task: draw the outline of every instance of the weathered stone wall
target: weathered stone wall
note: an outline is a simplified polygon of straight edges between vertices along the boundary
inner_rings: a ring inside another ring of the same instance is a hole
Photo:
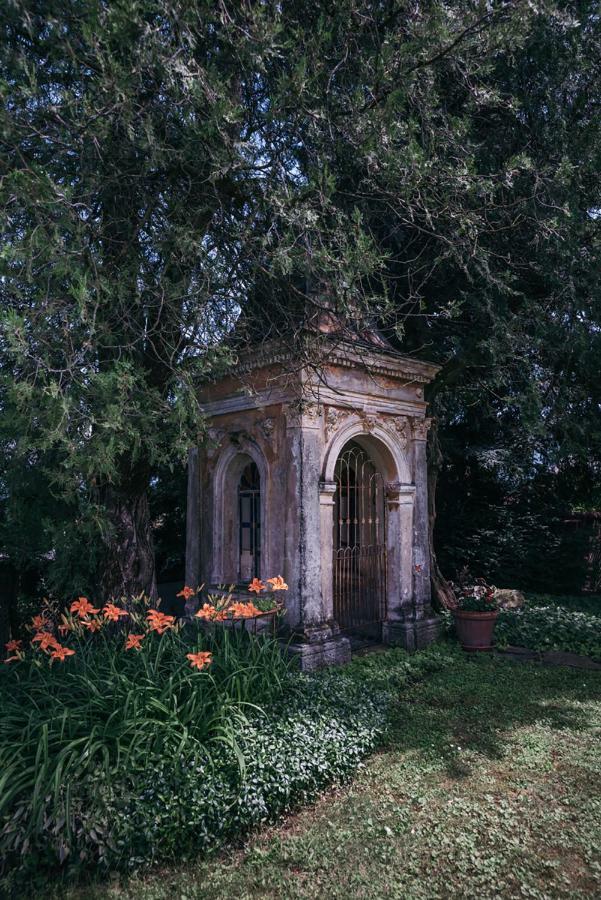
[[[287,624],[299,636],[295,648],[306,668],[348,657],[349,647],[333,619],[332,564],[334,469],[340,452],[350,439],[362,444],[387,484],[387,616],[382,637],[416,647],[431,636],[435,628],[430,599],[425,440],[428,424],[422,386],[435,374],[435,367],[389,353],[372,353],[369,360],[350,347],[344,354],[337,350],[319,372],[301,370],[292,375],[277,355],[248,364],[242,377],[233,375],[205,388],[200,399],[210,423],[206,444],[191,453],[188,526],[188,582],[195,583],[194,570],[205,584],[234,580],[237,542],[237,481],[241,454],[255,460],[261,474],[262,514],[262,578],[281,573],[289,585]]]

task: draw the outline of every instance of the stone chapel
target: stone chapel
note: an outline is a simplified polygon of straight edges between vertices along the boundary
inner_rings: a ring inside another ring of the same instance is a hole
[[[282,575],[288,585],[283,636],[305,670],[349,660],[352,641],[359,636],[416,650],[436,638],[440,625],[431,608],[426,453],[428,425],[424,388],[440,370],[436,365],[402,356],[376,332],[365,336],[332,336],[319,366],[299,363],[285,341],[274,341],[240,356],[237,370],[202,389],[201,404],[209,424],[206,442],[189,453],[186,558],[186,583],[211,588],[247,585],[252,578]]]

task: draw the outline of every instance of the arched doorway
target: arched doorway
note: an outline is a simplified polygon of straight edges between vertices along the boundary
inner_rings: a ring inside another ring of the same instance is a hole
[[[381,624],[386,617],[386,576],[387,566],[385,500],[385,488],[382,476],[367,452],[356,442],[350,441],[343,448],[336,462],[334,477],[335,483],[333,537],[333,596],[334,616],[343,631],[363,637],[379,637]]]

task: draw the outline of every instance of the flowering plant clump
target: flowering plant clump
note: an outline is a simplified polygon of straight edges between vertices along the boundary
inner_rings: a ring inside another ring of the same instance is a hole
[[[473,585],[453,585],[453,589],[455,593],[457,604],[455,608],[459,610],[477,612],[494,612],[498,610],[498,605],[495,595],[495,587],[489,584],[482,578],[478,578]]]
[[[32,633],[28,647],[23,647],[23,640],[11,640],[6,644],[7,656],[4,663],[16,663],[24,660],[29,656],[39,666],[45,656],[51,664],[54,661],[65,662],[66,658],[77,655],[77,650],[60,642],[68,636],[81,647],[92,636],[102,639],[104,632],[109,636],[120,632],[125,634],[124,650],[142,650],[142,643],[152,633],[162,636],[167,631],[179,631],[179,626],[175,616],[165,614],[155,608],[149,608],[151,600],[141,595],[130,600],[127,609],[115,602],[109,602],[101,609],[95,606],[85,597],[79,597],[68,606],[68,613],[46,600],[44,610],[33,617],[27,628]],[[206,658],[203,666],[197,669],[204,668],[211,662]]]
[[[120,604],[115,601],[107,602],[102,608],[94,606],[87,597],[81,596],[68,605],[68,612],[47,600],[42,611],[33,617],[26,629],[32,633],[27,647],[21,639],[10,640],[6,645],[5,664],[18,663],[29,657],[39,666],[45,658],[51,663],[57,661],[63,663],[91,640],[101,640],[106,636],[122,634],[125,639],[121,647],[123,651],[142,651],[154,633],[160,638],[168,632],[177,633],[182,627],[174,615],[165,614],[158,609],[159,601],[151,608],[151,600],[142,594]],[[232,622],[252,619],[270,613],[280,613],[284,606],[276,600],[276,592],[288,590],[288,586],[280,575],[263,582],[255,577],[247,588],[255,597],[254,601],[234,600],[232,594],[215,596],[210,595],[195,615],[197,619],[209,622]],[[206,669],[212,662],[211,652],[201,651],[187,654],[191,667],[199,671]],[[176,595],[187,601],[202,591],[186,586]],[[61,643],[69,638],[77,647]]]
[[[288,586],[281,576],[276,576],[268,579],[264,582],[255,576],[248,586],[248,592],[256,595],[255,599],[246,601],[235,599],[230,591],[227,595],[208,595],[208,601],[204,602],[195,614],[195,618],[208,622],[217,622],[236,621],[254,618],[270,613],[282,614],[284,605],[277,600],[276,593],[280,591],[288,591]],[[195,591],[187,586],[176,596],[182,596],[187,601],[202,590]]]

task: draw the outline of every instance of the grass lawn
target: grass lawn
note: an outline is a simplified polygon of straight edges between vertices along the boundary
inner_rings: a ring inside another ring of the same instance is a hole
[[[491,657],[464,658],[459,651],[447,668],[406,689],[400,696],[387,749],[368,760],[351,785],[330,790],[316,805],[252,836],[245,845],[181,867],[156,870],[127,882],[77,890],[72,897],[157,898],[278,898],[601,897],[601,672],[548,668]]]

